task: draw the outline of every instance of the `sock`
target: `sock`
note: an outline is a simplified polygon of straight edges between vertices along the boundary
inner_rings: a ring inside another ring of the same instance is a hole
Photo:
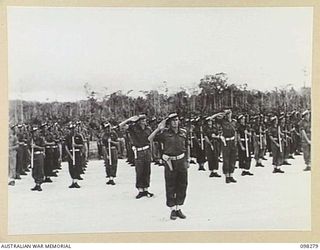
[[[139,193],[140,192],[143,192],[144,191],[143,188],[138,188]]]
[[[177,207],[173,206],[171,207],[170,208],[171,212],[172,211],[176,210],[176,208]]]
[[[181,206],[180,205],[176,205],[176,209],[177,211],[181,209]]]

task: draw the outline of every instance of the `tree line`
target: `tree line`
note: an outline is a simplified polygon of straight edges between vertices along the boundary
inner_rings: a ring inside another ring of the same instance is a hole
[[[250,114],[271,112],[274,113],[285,112],[295,110],[311,109],[311,88],[307,87],[303,87],[297,90],[289,85],[276,88],[270,91],[261,91],[248,88],[246,84],[230,84],[226,73],[217,73],[213,75],[207,75],[202,78],[198,85],[198,92],[194,89],[186,89],[182,88],[174,94],[161,93],[157,90],[141,91],[143,95],[136,97],[129,96],[130,92],[125,93],[119,91],[106,95],[102,98],[97,98],[97,93],[90,89],[89,85],[85,83],[84,88],[87,94],[87,99],[75,102],[33,102],[21,100],[11,100],[9,106],[10,123],[38,123],[48,120],[57,121],[63,124],[75,119],[87,122],[99,123],[104,120],[118,122],[136,114],[145,113],[150,116],[162,117],[166,116],[169,112],[178,112],[181,116],[188,117],[202,115],[210,115],[225,108],[232,108],[235,113],[245,112]]]

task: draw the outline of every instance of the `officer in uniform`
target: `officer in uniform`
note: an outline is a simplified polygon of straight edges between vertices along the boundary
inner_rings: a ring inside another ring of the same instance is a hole
[[[151,165],[151,154],[150,143],[148,138],[151,133],[151,128],[147,124],[146,119],[146,115],[142,114],[142,115],[132,117],[119,124],[120,127],[129,122],[130,121],[135,123],[130,125],[128,129],[131,141],[133,151],[135,160],[136,178],[136,187],[139,192],[135,199],[139,199],[145,196],[147,197],[151,197],[154,195],[148,191],[150,185]]]
[[[306,167],[304,170],[305,171],[311,171],[311,165],[310,167],[311,161],[311,129],[310,112],[307,110],[302,113],[302,119],[300,123],[301,139],[302,143],[302,147],[303,155]]]
[[[76,181],[83,178],[80,178],[81,163],[81,150],[83,146],[83,140],[81,136],[77,133],[75,131],[76,125],[72,124],[70,124],[69,129],[71,130],[69,134],[66,136],[65,141],[65,147],[68,158],[68,160],[69,172],[72,179],[72,184],[68,187],[71,188],[80,188],[80,187]]]
[[[41,184],[43,183],[44,177],[44,165],[45,141],[40,132],[38,128],[34,127],[32,130],[31,149],[31,156],[32,176],[36,184],[34,188],[30,189],[33,191],[42,191]]]
[[[245,116],[243,115],[239,115],[238,120],[237,137],[238,135],[237,143],[238,141],[238,152],[239,164],[239,168],[243,170],[241,174],[243,176],[247,175],[251,176],[254,175],[250,172],[251,162],[251,147],[249,142],[250,142],[249,138],[253,135],[249,131],[248,127],[245,123]]]
[[[117,133],[113,130],[111,128],[111,124],[109,123],[104,123],[104,132],[102,136],[102,143],[103,147],[102,148],[104,156],[104,160],[106,171],[106,177],[110,180],[105,184],[110,185],[115,185],[114,178],[116,177],[117,171],[118,155],[118,151],[117,149],[119,145]]]
[[[166,205],[171,209],[170,219],[174,220],[178,218],[185,219],[186,217],[181,210],[181,206],[183,205],[185,200],[188,181],[188,164],[186,155],[187,147],[187,140],[186,131],[178,127],[179,125],[178,114],[174,113],[168,116],[168,118],[162,121],[149,137],[150,143],[154,139],[162,143],[163,143],[163,159],[165,163],[165,174],[166,196]],[[167,124],[168,128],[166,130],[165,128]]]
[[[215,122],[215,115],[206,118],[207,124],[205,128],[204,129],[205,147],[206,157],[208,161],[208,167],[210,171],[210,173],[209,177],[220,177],[222,176],[217,173],[219,166],[219,154],[220,134],[221,132],[219,128]]]
[[[273,157],[272,164],[274,167],[273,173],[284,173],[284,171],[280,169],[281,164],[282,166],[283,159],[282,161],[283,155],[283,150],[282,146],[283,144],[282,139],[282,135],[281,131],[280,126],[278,123],[278,120],[276,116],[274,116],[269,120],[271,121],[271,125],[269,129],[269,136],[271,144],[272,156]]]
[[[226,183],[234,183],[238,182],[233,178],[233,175],[235,167],[236,157],[237,151],[235,139],[236,139],[236,129],[233,124],[232,119],[232,111],[230,110],[226,110],[218,115],[223,117],[220,121],[222,129],[222,134],[221,139],[223,143],[222,149],[223,163],[223,173],[226,177]]]

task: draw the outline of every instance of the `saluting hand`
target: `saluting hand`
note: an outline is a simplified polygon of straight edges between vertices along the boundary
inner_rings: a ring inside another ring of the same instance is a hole
[[[166,119],[162,120],[158,125],[158,128],[159,130],[163,130],[165,128],[166,124]]]
[[[131,117],[130,116],[129,121],[136,121],[138,118],[138,116],[136,115]]]

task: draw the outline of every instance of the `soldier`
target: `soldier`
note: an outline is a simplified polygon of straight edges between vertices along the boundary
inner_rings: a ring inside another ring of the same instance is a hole
[[[161,145],[158,141],[154,141],[151,143],[152,147],[152,159],[156,165],[160,165],[162,164],[161,159]],[[155,130],[157,127],[157,121],[156,117],[154,117],[150,120],[149,124],[152,130]]]
[[[111,128],[111,124],[109,123],[104,123],[104,132],[102,136],[102,143],[103,147],[102,148],[104,157],[104,161],[106,170],[106,177],[110,180],[105,184],[110,185],[115,185],[114,179],[116,176],[117,170],[118,156],[118,152],[117,147],[119,146],[118,137],[117,133],[113,130]]]
[[[300,112],[296,111],[295,114],[295,120],[294,124],[295,132],[295,145],[296,143],[295,154],[293,155],[301,155],[302,147],[302,140],[300,126],[300,122],[302,119]]]
[[[99,160],[103,158],[102,145],[102,135],[103,133],[99,131],[98,130],[96,134],[97,138],[97,144],[98,154],[98,158]],[[101,126],[103,129],[103,124]]]
[[[136,174],[136,187],[139,192],[135,199],[139,199],[145,196],[147,197],[151,197],[154,195],[148,191],[150,184],[151,166],[151,156],[150,143],[148,138],[151,133],[151,128],[147,124],[145,115],[135,116],[130,118],[119,124],[120,127],[129,122],[134,122],[134,124],[130,125],[128,129],[132,145],[132,148],[134,153]]]
[[[219,154],[220,134],[220,130],[218,124],[215,123],[215,115],[210,117],[206,118],[207,122],[207,125],[204,130],[205,146],[206,157],[208,161],[208,167],[210,171],[210,173],[209,177],[222,177],[215,171],[218,171],[219,167]]]
[[[131,137],[128,129],[131,125],[132,127],[134,123],[135,122],[129,121],[125,124],[120,126],[126,131],[125,134],[126,145],[127,157],[127,161],[133,168],[135,165],[135,158],[134,153],[132,147],[133,146],[132,143]]]
[[[17,137],[19,142],[19,147],[17,151],[16,173],[16,179],[21,179],[20,175],[27,175],[27,173],[25,171],[25,167],[28,163],[27,162],[27,153],[26,134],[24,129],[24,125],[19,124],[17,127],[18,129]]]
[[[280,130],[282,135],[282,137],[281,139],[283,143],[282,144],[282,151],[283,149],[282,158],[282,165],[291,165],[288,161],[288,159],[290,151],[290,144],[288,134],[287,121],[286,117],[284,113],[282,113],[279,119]]]
[[[194,162],[193,157],[195,157],[196,153],[195,154],[194,137],[194,131],[195,127],[193,123],[194,121],[194,119],[191,119],[191,118],[186,121],[187,125],[186,131],[187,129],[188,146],[188,160],[190,164],[195,164],[195,160]]]
[[[54,150],[57,146],[54,140],[54,136],[51,130],[51,126],[46,127],[48,126],[45,122],[44,124],[42,124],[40,128],[42,129],[42,135],[45,141],[45,149],[44,168],[44,172],[45,178],[44,182],[48,183],[52,183],[51,176],[56,176],[58,175],[52,171],[55,167],[54,162],[55,164],[54,156],[55,158],[55,154]],[[47,132],[46,130],[47,127]]]
[[[311,165],[310,167],[311,161],[311,129],[310,112],[307,110],[302,113],[302,119],[299,125],[300,125],[301,136],[303,155],[306,167],[304,170],[305,171],[311,171]]]
[[[40,135],[39,128],[35,127],[32,129],[31,148],[31,158],[32,176],[36,184],[36,186],[30,190],[35,191],[42,191],[41,184],[43,183],[44,177],[44,161],[45,145],[45,141],[41,134]]]
[[[257,116],[253,123],[252,129],[253,135],[253,140],[254,156],[256,163],[255,167],[264,167],[264,166],[261,161],[262,159],[267,160],[264,157],[266,146],[266,129],[263,120],[263,116],[259,116],[260,119],[259,120]]]
[[[19,147],[18,139],[16,135],[15,128],[16,126],[14,125],[10,127],[9,132],[9,167],[8,172],[10,181],[9,181],[8,185],[12,185],[13,186],[15,185],[16,169],[16,160],[17,150]]]
[[[87,143],[86,138],[83,131],[83,126],[81,121],[78,121],[76,124],[76,131],[77,135],[80,139],[82,141],[82,145],[83,145],[80,150],[80,160],[79,175],[78,180],[83,180],[83,179],[80,175],[85,173],[86,168],[87,164],[87,149],[86,147]]]
[[[81,136],[77,133],[75,131],[76,126],[73,124],[69,124],[70,133],[66,136],[65,141],[65,147],[68,159],[69,172],[72,179],[72,184],[68,187],[71,188],[80,188],[79,184],[76,181],[83,178],[80,178],[81,160],[81,150],[83,146],[83,141]]]
[[[119,144],[118,149],[119,159],[125,159],[126,155],[127,155],[126,150],[126,145],[125,138],[124,133],[125,135],[125,129],[122,127],[121,129],[118,125],[116,128],[117,129],[116,132],[118,136],[118,140]]]
[[[62,152],[62,144],[61,146],[62,140],[62,132],[60,131],[58,123],[54,123],[53,126],[53,131],[54,141],[56,144],[54,148],[54,161],[55,159],[54,165],[56,170],[61,170]]]
[[[165,174],[166,196],[166,205],[171,209],[170,219],[175,221],[178,217],[185,220],[186,216],[181,212],[181,207],[184,203],[186,197],[186,193],[188,181],[188,164],[186,155],[187,147],[187,140],[186,131],[178,127],[179,125],[178,114],[174,113],[169,115],[167,119],[164,119],[152,133],[149,137],[150,143],[154,139],[164,144],[163,145],[163,159],[165,163]],[[167,123],[169,129],[165,129]]]
[[[233,175],[235,167],[236,156],[237,152],[235,139],[236,133],[236,129],[233,124],[232,121],[232,111],[230,110],[226,110],[222,113],[218,113],[220,114],[218,115],[223,117],[220,121],[222,129],[222,134],[221,139],[223,143],[222,153],[223,159],[223,173],[226,177],[226,183],[234,183],[238,182],[233,178]]]
[[[272,164],[274,167],[273,173],[283,173],[285,172],[279,168],[282,164],[282,157],[283,152],[282,145],[283,144],[282,139],[282,135],[280,127],[279,123],[278,125],[278,120],[276,116],[274,116],[269,120],[271,121],[271,125],[269,129],[269,136],[271,144],[272,156],[273,157]]]
[[[248,127],[245,123],[245,116],[241,114],[238,118],[238,126],[237,131],[238,141],[237,139],[238,145],[239,169],[243,169],[243,170],[241,174],[243,176],[247,175],[252,176],[253,174],[249,171],[251,166],[251,147],[249,142],[249,138],[252,135],[249,131]]]

